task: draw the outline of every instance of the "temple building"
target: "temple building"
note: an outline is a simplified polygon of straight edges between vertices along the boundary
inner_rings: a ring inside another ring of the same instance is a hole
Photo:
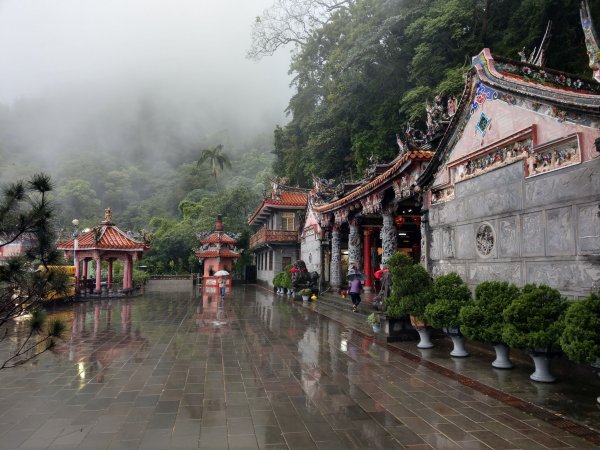
[[[333,288],[345,285],[345,276],[349,268],[355,267],[366,274],[364,286],[367,291],[374,288],[374,272],[394,253],[399,250],[409,254],[417,261],[420,256],[420,197],[416,187],[416,180],[432,157],[434,152],[423,149],[410,150],[402,146],[398,155],[391,163],[373,166],[371,176],[361,184],[349,184],[334,186],[326,180],[316,180],[310,198],[306,223],[302,233],[302,256],[310,271],[313,257],[319,262],[313,267]]]
[[[223,227],[222,216],[218,215],[216,221],[214,230],[210,232],[199,233],[197,237],[200,243],[200,248],[195,250],[195,254],[199,261],[203,267],[203,277],[202,286],[205,293],[218,293],[218,281],[215,275],[218,271],[225,271],[230,274],[223,277],[227,280],[226,291],[227,293],[231,292],[232,286],[232,277],[233,267],[236,261],[241,255],[236,246],[238,237],[234,234],[225,232]]]
[[[102,262],[106,261],[108,265],[106,284],[108,290],[113,289],[113,264],[115,260],[123,260],[124,264],[122,286],[122,291],[127,292],[133,289],[133,266],[134,262],[141,259],[144,252],[150,248],[149,242],[142,237],[137,237],[130,233],[126,233],[119,229],[112,221],[112,211],[108,207],[105,211],[104,220],[97,226],[88,231],[83,232],[66,241],[57,243],[57,249],[65,251],[65,259],[74,261],[75,269],[75,276],[78,288],[85,288],[89,273],[88,268],[90,260],[95,262],[94,293],[100,294],[102,290]]]
[[[528,63],[493,56],[485,49],[473,59],[462,98],[431,163],[419,177],[418,184],[423,190],[423,246],[422,261],[434,276],[455,271],[472,287],[485,280],[501,279],[521,286],[527,283],[542,283],[558,289],[564,294],[577,297],[600,288],[600,220],[599,213],[600,189],[600,83]]]
[[[579,297],[600,289],[600,83],[599,47],[588,14],[581,13],[590,62],[596,81],[544,68],[544,53],[550,33],[546,33],[538,51],[527,61],[523,52],[519,61],[493,56],[487,48],[472,59],[461,99],[439,96],[427,103],[426,129],[421,131],[408,124],[404,132],[397,136],[399,154],[390,164],[374,164],[360,183],[335,185],[331,180],[316,179],[309,197],[306,219],[301,236],[301,255],[310,270],[316,270],[333,288],[343,286],[348,268],[355,267],[366,274],[366,289],[374,287],[373,273],[396,251],[405,252],[424,265],[434,277],[455,271],[472,287],[485,280],[504,280],[520,286],[529,283],[547,284],[572,297]]]
[[[272,281],[275,275],[283,270],[287,266],[299,259],[300,251],[299,230],[303,223],[307,205],[308,190],[287,186],[280,180],[272,182],[272,192],[266,196],[258,207],[249,218],[248,222],[256,231],[250,238],[250,249],[253,253],[257,272],[257,282],[265,285],[272,286]]]

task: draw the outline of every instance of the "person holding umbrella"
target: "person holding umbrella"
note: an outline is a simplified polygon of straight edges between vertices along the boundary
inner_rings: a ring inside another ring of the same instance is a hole
[[[361,272],[357,270],[354,265],[349,272],[347,277],[349,285],[348,290],[353,304],[352,311],[357,313],[358,309],[358,305],[360,304],[361,300],[360,294],[362,289],[362,285],[361,280],[363,276]]]
[[[220,270],[215,273],[215,275],[218,279],[218,284],[220,292],[220,295],[221,299],[224,299],[226,291],[227,282],[227,278],[225,277],[229,276],[229,272],[225,270]]]

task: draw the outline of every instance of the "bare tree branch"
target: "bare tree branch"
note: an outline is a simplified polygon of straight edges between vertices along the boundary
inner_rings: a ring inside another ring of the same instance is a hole
[[[275,53],[279,48],[292,43],[297,47],[304,45],[315,29],[323,26],[329,22],[335,13],[349,7],[354,0],[276,0],[271,8],[264,11],[262,15],[257,17],[252,30],[252,42],[251,47],[247,54],[248,58],[258,60],[265,56],[269,56]]]

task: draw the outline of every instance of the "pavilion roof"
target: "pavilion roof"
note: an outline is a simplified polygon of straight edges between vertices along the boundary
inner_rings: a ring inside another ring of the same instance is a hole
[[[240,257],[241,255],[226,248],[216,250],[214,249],[210,249],[206,251],[200,252],[194,254],[199,258],[218,258],[216,257],[225,258],[231,258],[236,259]]]
[[[145,242],[137,240],[127,234],[110,222],[104,221],[101,225],[81,234],[77,238],[77,250],[112,250],[143,251],[149,249],[149,244]],[[74,250],[74,238],[57,243],[57,249],[65,251]]]
[[[207,236],[200,239],[200,243],[216,244],[221,243],[232,244],[236,244],[237,240],[233,238],[226,233],[222,231],[215,231]]]

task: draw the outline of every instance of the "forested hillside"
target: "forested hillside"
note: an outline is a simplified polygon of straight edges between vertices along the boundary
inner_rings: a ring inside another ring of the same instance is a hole
[[[297,51],[292,62],[295,92],[289,103],[290,123],[275,130],[275,172],[288,177],[293,184],[310,185],[312,174],[329,178],[359,179],[370,160],[388,161],[396,155],[395,135],[409,122],[424,129],[425,103],[438,95],[461,94],[464,85],[463,76],[470,63],[470,58],[487,46],[495,54],[518,60],[522,48],[528,56],[541,43],[548,21],[552,21],[552,35],[547,53],[547,67],[591,77],[579,15],[580,2],[572,0],[359,0],[349,1],[301,2],[330,5],[328,9],[320,11],[322,26],[317,26],[300,40],[295,39]],[[600,1],[589,1],[593,17],[600,20]],[[265,30],[276,23],[264,16],[258,24]],[[254,56],[261,57],[260,42],[255,39]],[[273,35],[285,38],[286,29],[279,28]],[[268,54],[266,43],[263,39],[263,54]],[[315,22],[305,17],[308,24]]]
[[[408,123],[424,129],[425,105],[438,94],[459,95],[463,88],[463,77],[473,56],[486,46],[495,54],[519,60],[522,49],[528,56],[540,42],[550,19],[553,33],[547,53],[547,67],[591,76],[579,15],[579,0],[275,0],[272,8],[256,18],[249,55],[256,59],[290,49],[284,44],[295,44],[290,67],[293,91],[287,108],[288,122],[277,125],[273,133],[273,118],[265,118],[264,127],[255,127],[256,117],[240,120],[245,126],[234,126],[231,111],[217,114],[215,106],[167,97],[151,92],[136,98],[85,92],[50,98],[24,98],[9,106],[0,104],[0,180],[3,184],[43,170],[50,174],[56,186],[54,199],[63,236],[71,234],[71,220],[78,217],[83,227],[91,227],[101,220],[104,208],[111,207],[116,224],[127,231],[144,229],[153,234],[152,250],[144,261],[153,272],[188,272],[198,267],[191,250],[197,243],[195,233],[212,229],[217,214],[223,214],[226,229],[243,235],[239,245],[244,246],[250,233],[245,220],[260,201],[272,175],[287,177],[289,185],[310,186],[313,175],[338,179],[361,179],[364,170],[372,161],[389,162],[397,153],[396,136]],[[202,151],[220,145],[232,168],[218,168],[216,176],[209,162],[198,164]],[[596,24],[600,17],[600,0],[589,1]],[[79,104],[95,105],[93,114]]]

